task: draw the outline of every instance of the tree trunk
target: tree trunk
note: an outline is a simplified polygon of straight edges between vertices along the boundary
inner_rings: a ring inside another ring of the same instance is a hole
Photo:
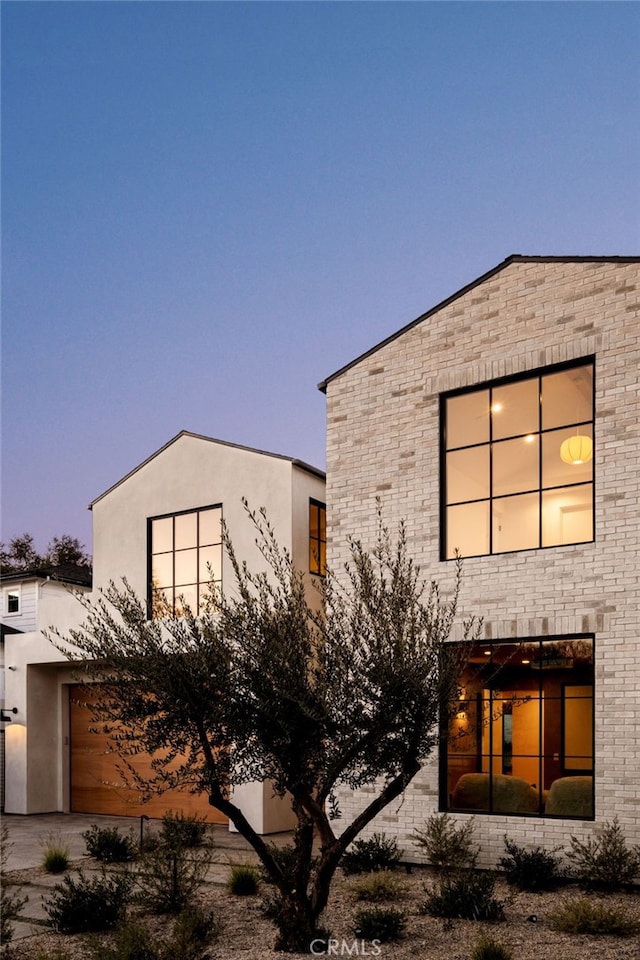
[[[275,920],[278,929],[278,933],[275,944],[275,950],[283,952],[290,952],[311,953],[313,943],[317,954],[321,952],[319,940],[326,940],[326,933],[318,928],[317,919],[312,910],[310,900],[305,892],[292,891],[288,894],[279,893],[278,900],[278,911]]]

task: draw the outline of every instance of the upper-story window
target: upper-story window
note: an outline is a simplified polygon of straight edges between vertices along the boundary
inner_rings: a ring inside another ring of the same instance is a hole
[[[443,395],[441,406],[442,438],[443,559],[454,557],[456,549],[466,557],[591,541],[594,537],[593,492],[594,362],[592,358],[552,367],[537,372]]]
[[[324,576],[326,571],[326,505],[320,502],[312,499],[309,502],[309,570],[312,574]]]
[[[18,615],[20,612],[21,602],[21,597],[20,586],[15,587],[6,587],[4,590],[4,611],[6,616],[11,615]]]
[[[170,614],[182,615],[187,607],[196,615],[203,612],[206,598],[211,595],[211,589],[219,588],[222,580],[222,507],[218,505],[154,518],[148,520],[149,538],[149,603],[154,617]]]

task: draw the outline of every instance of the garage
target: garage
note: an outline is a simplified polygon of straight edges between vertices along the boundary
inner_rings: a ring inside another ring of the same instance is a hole
[[[91,732],[92,722],[89,704],[92,700],[92,693],[80,685],[69,685],[70,772],[70,812],[129,817],[144,814],[152,818],[160,818],[169,810],[187,815],[197,815],[213,823],[227,823],[229,819],[208,804],[206,796],[175,790],[169,791],[142,804],[136,791],[125,786],[117,769],[118,757],[111,751],[109,737],[101,732]],[[136,761],[136,769],[142,774],[151,769],[148,757],[138,757]]]

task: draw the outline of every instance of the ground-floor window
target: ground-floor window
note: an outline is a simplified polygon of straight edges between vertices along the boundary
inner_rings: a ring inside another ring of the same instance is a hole
[[[441,806],[444,810],[568,817],[586,819],[594,817],[593,802],[593,636],[551,638],[485,642],[474,646],[459,684],[458,699],[448,710],[447,747],[442,751]]]

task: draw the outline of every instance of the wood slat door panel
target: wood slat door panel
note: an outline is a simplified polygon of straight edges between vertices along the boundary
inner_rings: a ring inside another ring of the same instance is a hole
[[[139,816],[143,814],[153,818],[160,818],[169,810],[206,818],[209,823],[227,823],[228,819],[209,804],[205,795],[193,795],[185,791],[169,791],[142,804],[135,790],[127,788],[116,768],[118,763],[117,754],[111,752],[107,734],[90,732],[92,724],[88,703],[91,696],[86,687],[71,685],[69,689],[70,755],[71,795],[71,812],[118,816]],[[146,754],[136,758],[135,767],[141,775],[150,770],[150,759]]]

